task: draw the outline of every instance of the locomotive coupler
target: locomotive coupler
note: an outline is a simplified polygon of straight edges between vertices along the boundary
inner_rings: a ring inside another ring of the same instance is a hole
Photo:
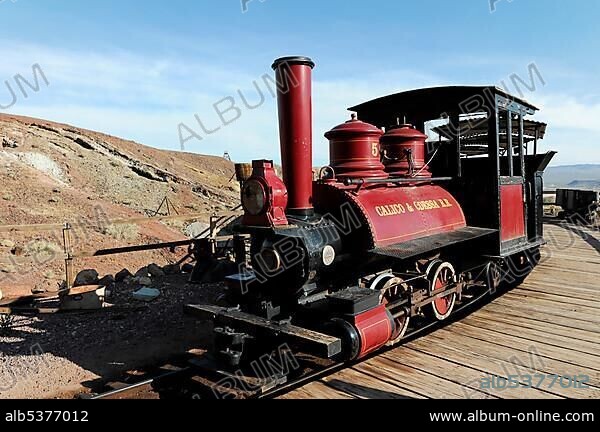
[[[232,369],[240,367],[247,347],[247,342],[253,339],[249,334],[239,332],[229,327],[219,327],[214,329],[214,355],[223,365]]]

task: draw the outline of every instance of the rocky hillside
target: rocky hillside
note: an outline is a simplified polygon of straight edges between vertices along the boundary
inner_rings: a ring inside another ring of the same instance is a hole
[[[75,250],[86,250],[182,239],[188,227],[183,223],[147,223],[142,225],[108,226],[107,220],[138,217],[154,214],[166,196],[180,214],[201,213],[204,224],[213,212],[232,208],[239,200],[239,187],[232,178],[234,174],[233,163],[220,158],[160,150],[111,136],[66,125],[24,117],[0,115],[0,225],[44,224],[88,222],[105,228],[75,230]],[[60,257],[62,232],[0,233],[0,290],[27,293],[33,288],[54,290],[63,278],[63,266]],[[176,260],[178,256],[162,251],[77,261],[75,269],[94,268],[101,274],[113,274],[126,267],[133,271],[152,262],[163,264]],[[28,258],[36,264],[23,264],[11,257]]]

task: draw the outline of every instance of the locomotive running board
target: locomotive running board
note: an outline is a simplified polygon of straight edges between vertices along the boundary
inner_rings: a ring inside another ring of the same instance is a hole
[[[196,317],[201,320],[210,321],[218,321],[219,325],[230,325],[243,331],[253,332],[257,330],[266,331],[276,336],[280,336],[288,340],[291,344],[295,344],[316,356],[326,359],[330,359],[341,353],[342,349],[342,341],[338,338],[313,331],[287,323],[280,323],[242,312],[240,310],[209,305],[185,305],[185,312]]]
[[[421,255],[426,253],[466,241],[472,240],[498,233],[498,230],[472,227],[467,227],[458,230],[413,240],[383,248],[377,248],[370,251],[372,254],[399,259],[406,259]]]

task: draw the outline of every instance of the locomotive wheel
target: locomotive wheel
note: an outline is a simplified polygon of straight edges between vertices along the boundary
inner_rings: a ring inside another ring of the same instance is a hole
[[[455,278],[455,271],[452,265],[446,262],[441,262],[437,262],[432,264],[427,272],[429,281],[430,281],[434,291],[439,290],[453,283]],[[445,321],[452,313],[456,304],[457,296],[455,292],[435,300],[425,308],[425,313],[428,317],[438,321]]]
[[[408,297],[409,288],[402,279],[390,274],[384,274],[375,279],[371,285],[371,289],[380,292],[380,303],[386,306]],[[404,315],[394,319],[395,327],[390,340],[386,345],[393,346],[401,342],[408,330],[410,322],[410,316],[408,313]],[[388,307],[388,310],[392,315],[400,313],[402,311],[397,309],[391,310]]]

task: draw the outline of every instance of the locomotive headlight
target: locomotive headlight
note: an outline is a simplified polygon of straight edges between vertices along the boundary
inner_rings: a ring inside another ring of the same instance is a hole
[[[282,266],[282,259],[279,253],[275,249],[269,248],[265,248],[261,253],[262,258],[265,268],[263,269],[267,274],[272,274],[281,270]]]
[[[247,213],[253,216],[258,216],[264,212],[267,204],[265,189],[261,183],[255,180],[249,180],[244,187],[242,197],[242,205]]]

